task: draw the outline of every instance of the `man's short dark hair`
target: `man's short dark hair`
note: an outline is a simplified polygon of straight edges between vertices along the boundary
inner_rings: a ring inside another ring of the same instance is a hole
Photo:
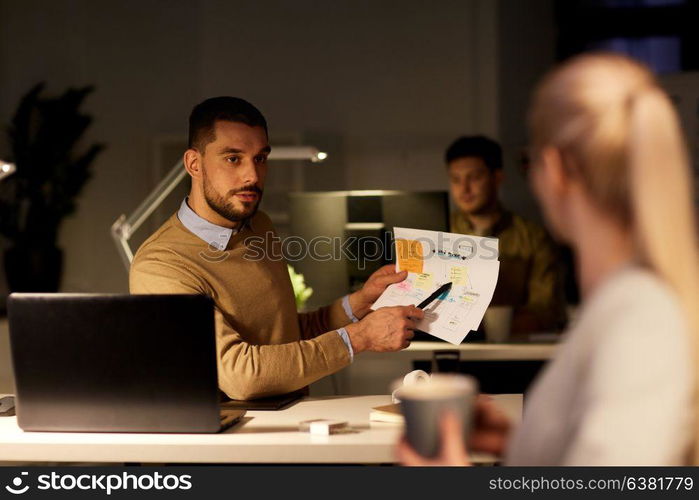
[[[455,140],[449,147],[446,152],[445,159],[448,166],[453,161],[465,157],[474,157],[481,158],[489,169],[492,171],[498,170],[502,168],[502,150],[500,145],[496,141],[481,135],[476,136],[462,136]]]
[[[206,145],[215,140],[215,122],[219,120],[245,124],[252,127],[261,126],[267,135],[267,123],[261,112],[249,102],[241,98],[226,96],[208,98],[194,107],[189,118],[189,126],[188,147],[203,152]]]

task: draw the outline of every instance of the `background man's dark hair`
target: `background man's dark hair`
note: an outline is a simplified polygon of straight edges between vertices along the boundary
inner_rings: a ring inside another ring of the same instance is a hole
[[[245,124],[252,127],[261,126],[267,135],[267,123],[261,112],[254,106],[244,99],[227,96],[221,96],[207,99],[194,107],[189,118],[189,130],[188,147],[203,152],[206,145],[215,140],[215,122],[219,120]]]
[[[447,165],[457,159],[465,157],[474,157],[481,158],[489,169],[489,170],[494,171],[502,168],[502,150],[500,145],[496,141],[484,136],[480,135],[478,136],[463,136],[455,140],[449,147],[446,152],[445,158]]]

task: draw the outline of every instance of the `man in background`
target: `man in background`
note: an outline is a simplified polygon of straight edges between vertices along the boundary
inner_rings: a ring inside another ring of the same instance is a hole
[[[558,330],[563,326],[566,318],[560,271],[556,256],[555,247],[544,229],[537,224],[507,210],[499,200],[498,191],[504,179],[501,148],[498,143],[484,136],[465,136],[457,139],[447,149],[445,158],[448,172],[451,198],[456,208],[450,219],[451,232],[499,239],[499,252],[500,268],[498,281],[491,305],[513,306],[512,333],[526,333]]]

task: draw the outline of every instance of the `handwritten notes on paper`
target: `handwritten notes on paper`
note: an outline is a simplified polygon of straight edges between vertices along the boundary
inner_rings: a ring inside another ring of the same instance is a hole
[[[425,318],[418,323],[419,329],[453,344],[460,344],[470,331],[477,329],[492,298],[499,272],[498,249],[498,239],[395,227],[394,232],[397,260],[395,269],[408,271],[408,277],[403,282],[390,285],[374,304],[372,309],[388,306],[418,304],[445,283],[451,282],[452,286],[448,294],[439,298],[425,308]]]

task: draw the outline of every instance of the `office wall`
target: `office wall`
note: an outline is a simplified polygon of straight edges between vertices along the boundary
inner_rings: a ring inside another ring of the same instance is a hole
[[[539,78],[554,64],[556,39],[553,0],[500,0],[497,18],[499,41],[497,49],[498,69],[498,133],[503,146],[506,172],[502,195],[505,203],[513,209],[532,219],[540,220],[540,213],[519,166],[520,153],[527,143],[526,123],[526,112],[530,95]]]
[[[96,92],[86,100],[85,109],[94,115],[95,121],[85,140],[105,142],[109,146],[96,162],[94,175],[80,199],[77,213],[65,222],[59,241],[66,254],[63,288],[69,291],[127,291],[127,277],[110,237],[109,228],[119,214],[132,210],[154,184],[149,163],[152,155],[151,141],[156,134],[163,132],[181,133],[185,130],[183,121],[192,103],[200,97],[196,34],[197,4],[193,2],[156,2],[150,1],[94,2],[78,0],[48,2],[39,0],[0,2],[0,122],[7,123],[21,96],[37,81],[45,80],[48,84],[47,93],[59,93],[69,86],[95,84]],[[193,67],[196,79],[186,72]]]
[[[508,115],[499,102],[505,88],[511,90],[517,83],[500,81],[510,74],[500,71],[498,2],[489,0],[391,1],[314,1],[310,0],[250,2],[220,1],[140,1],[94,2],[86,0],[24,1],[0,0],[0,122],[7,123],[21,95],[38,80],[47,80],[49,92],[58,92],[70,85],[96,84],[97,89],[85,107],[96,117],[87,139],[105,141],[109,147],[95,164],[95,175],[81,198],[78,213],[66,222],[60,238],[66,253],[65,291],[126,291],[127,281],[108,231],[117,215],[132,210],[157,181],[153,166],[154,140],[162,136],[184,137],[187,116],[192,104],[210,95],[229,94],[247,97],[261,108],[270,121],[272,140],[311,139],[335,154],[327,164],[314,170],[306,169],[306,186],[315,189],[437,189],[445,187],[441,159],[445,145],[458,133],[485,132],[495,136]]]

